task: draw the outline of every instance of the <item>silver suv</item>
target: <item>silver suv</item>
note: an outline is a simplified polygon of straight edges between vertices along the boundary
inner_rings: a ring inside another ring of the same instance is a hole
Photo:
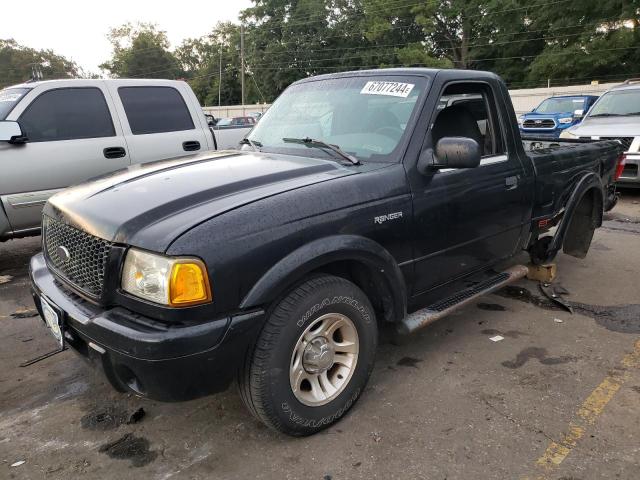
[[[608,139],[612,138],[619,139],[625,148],[626,163],[617,185],[631,187],[640,187],[640,79],[631,79],[611,89],[601,96],[590,110],[581,123],[564,131],[559,137],[564,138]]]

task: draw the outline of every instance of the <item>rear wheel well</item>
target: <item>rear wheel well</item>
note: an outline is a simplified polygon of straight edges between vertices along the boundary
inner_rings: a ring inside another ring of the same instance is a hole
[[[392,292],[387,280],[382,272],[367,264],[356,260],[340,260],[321,266],[308,274],[313,276],[323,274],[328,274],[343,278],[355,284],[365,293],[372,305],[376,313],[377,318],[382,319],[387,322],[395,322],[398,312],[395,312]]]
[[[570,222],[563,241],[563,249],[564,253],[579,258],[583,258],[587,255],[595,229],[602,225],[603,209],[603,202],[602,195],[594,188],[589,188],[583,195],[569,220]]]

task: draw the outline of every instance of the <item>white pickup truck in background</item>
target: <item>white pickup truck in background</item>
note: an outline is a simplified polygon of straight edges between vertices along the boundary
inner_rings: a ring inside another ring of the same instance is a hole
[[[136,164],[193,154],[201,151],[236,148],[239,140],[249,131],[227,133],[223,130],[212,131],[195,95],[186,82],[165,80],[53,80],[21,84],[0,90],[0,121],[6,128],[19,126],[24,137],[0,142],[0,241],[39,233],[42,207],[48,198],[59,190],[82,181]]]

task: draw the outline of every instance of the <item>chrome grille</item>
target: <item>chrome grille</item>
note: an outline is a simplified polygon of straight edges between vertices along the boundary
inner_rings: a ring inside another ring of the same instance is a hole
[[[84,292],[96,297],[101,296],[103,289],[106,264],[112,245],[111,243],[44,215],[43,220],[43,240],[46,258],[50,266],[67,281]]]
[[[544,118],[542,119],[526,119],[523,123],[523,128],[528,128],[549,129],[553,129],[557,126],[554,120],[550,118]]]

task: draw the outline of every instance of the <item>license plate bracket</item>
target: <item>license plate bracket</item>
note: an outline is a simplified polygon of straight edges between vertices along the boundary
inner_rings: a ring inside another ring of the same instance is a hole
[[[40,301],[44,319],[47,326],[58,344],[59,350],[65,350],[64,341],[64,325],[62,312],[49,300],[41,296]]]

